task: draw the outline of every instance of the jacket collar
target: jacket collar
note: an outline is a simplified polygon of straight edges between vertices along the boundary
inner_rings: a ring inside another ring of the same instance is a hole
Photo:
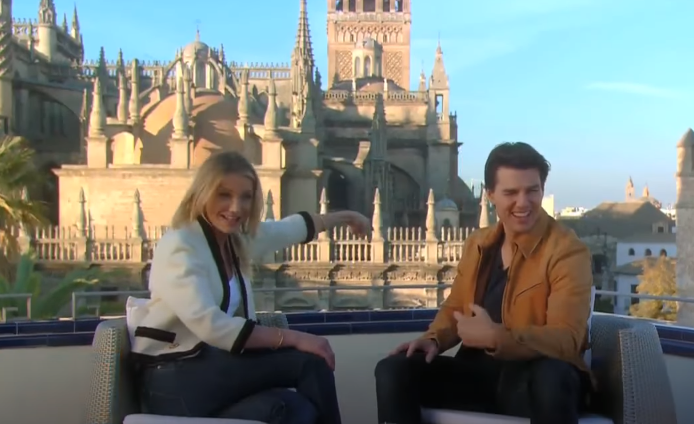
[[[519,249],[525,258],[529,257],[536,248],[546,233],[552,219],[543,209],[540,209],[538,219],[535,225],[529,232],[517,235],[511,240]],[[479,244],[480,249],[487,249],[493,246],[502,240],[504,233],[504,229],[502,223],[497,223],[484,237]]]

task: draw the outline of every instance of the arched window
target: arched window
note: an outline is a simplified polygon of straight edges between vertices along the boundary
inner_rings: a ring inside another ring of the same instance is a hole
[[[364,61],[364,77],[370,77],[372,76],[371,69],[371,58],[367,56]]]
[[[667,256],[667,251],[665,249],[661,249],[660,252],[660,256],[663,257],[667,257],[668,255]]]
[[[631,247],[628,251],[628,256],[635,256],[635,250],[632,248]]]
[[[652,250],[647,248],[644,253],[644,256],[648,257],[652,256]]]

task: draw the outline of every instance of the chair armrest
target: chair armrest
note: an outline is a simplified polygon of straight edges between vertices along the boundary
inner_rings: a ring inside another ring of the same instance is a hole
[[[289,327],[286,315],[282,313],[271,313],[268,312],[264,313],[259,313],[255,315],[259,324],[263,326],[270,327],[285,329],[289,328]]]
[[[591,334],[593,342],[593,371],[598,383],[598,400],[607,414],[616,422],[626,424],[676,424],[675,403],[657,330],[652,323],[629,318],[594,314]]]

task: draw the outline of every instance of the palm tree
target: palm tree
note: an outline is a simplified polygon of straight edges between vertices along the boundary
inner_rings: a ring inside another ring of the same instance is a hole
[[[19,227],[30,229],[46,223],[44,204],[41,202],[29,200],[28,191],[36,187],[42,183],[42,177],[34,162],[34,150],[27,146],[27,142],[24,138],[12,136],[4,136],[0,141],[0,262],[0,270],[5,271],[9,269],[9,261],[15,257],[18,252],[17,235],[13,230]]]
[[[16,266],[15,277],[13,282],[4,277],[0,276],[0,295],[16,295],[31,294],[31,319],[50,319],[58,317],[62,311],[71,301],[73,292],[87,290],[106,280],[121,277],[122,271],[103,271],[96,268],[72,270],[47,293],[42,290],[45,286],[42,281],[42,274],[35,270],[35,262],[33,254],[27,253],[20,256]],[[0,298],[0,311],[4,308],[16,308],[15,312],[18,317],[27,317],[27,303],[25,298],[18,296],[14,298]]]

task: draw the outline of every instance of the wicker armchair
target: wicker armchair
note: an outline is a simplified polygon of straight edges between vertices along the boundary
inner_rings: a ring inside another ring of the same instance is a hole
[[[597,397],[599,415],[586,416],[580,420],[580,424],[677,424],[674,400],[659,338],[655,327],[651,323],[629,318],[603,314],[595,314],[592,319],[591,333],[592,341],[592,368],[597,379],[600,392]],[[428,424],[528,424],[530,420],[517,418],[455,411],[431,410],[424,410],[423,414]]]
[[[151,415],[144,417],[140,412],[137,392],[134,388],[132,369],[127,359],[130,349],[130,343],[125,318],[102,321],[97,328],[92,342],[94,358],[91,383],[84,424],[120,424],[132,422],[134,417],[138,416],[138,422],[170,424],[263,424],[253,421],[230,419],[198,418],[187,418],[156,416]],[[263,325],[284,328],[288,327],[286,316],[282,314],[262,313],[257,316],[258,321]]]

